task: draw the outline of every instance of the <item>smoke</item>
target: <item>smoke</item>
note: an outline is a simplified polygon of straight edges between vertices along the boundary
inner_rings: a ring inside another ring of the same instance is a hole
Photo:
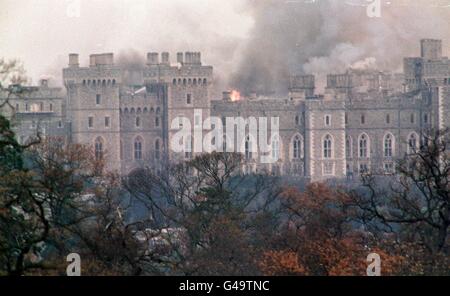
[[[62,69],[68,65],[68,53],[78,53],[80,57],[80,66],[89,65],[89,54],[111,52],[115,53],[115,63],[135,65],[134,59],[145,62],[147,52],[170,52],[171,61],[175,63],[177,52],[196,51],[202,52],[203,64],[213,65],[217,76],[216,80],[224,89],[227,85],[227,78],[236,62],[237,53],[243,44],[252,25],[252,19],[242,11],[243,0],[63,0],[0,0],[0,56],[8,60],[16,58],[24,62],[24,67],[34,83],[44,75],[51,75],[62,86]]]
[[[366,8],[368,1],[362,0],[335,1],[331,0],[313,1],[305,1],[250,0],[246,3],[255,23],[238,64],[230,78],[230,85],[246,94],[255,91],[261,93],[286,93],[289,74],[313,74],[318,76],[318,84],[322,86],[326,74],[343,72],[348,68],[375,68],[386,70],[401,71],[403,57],[419,55],[419,40],[423,38],[435,38],[444,39],[444,45],[450,43],[450,8],[442,7],[445,1],[440,1],[440,5],[434,1],[404,0],[391,1],[389,7],[381,0],[381,18],[369,18]]]
[[[375,67],[379,69],[401,70],[403,56],[418,56],[420,38],[435,38],[444,39],[444,47],[450,44],[450,9],[442,4],[450,4],[450,0],[400,0],[382,1],[381,18],[369,18],[366,12],[367,0],[139,0],[0,0],[0,55],[6,59],[17,58],[23,61],[28,75],[36,81],[43,75],[50,75],[61,83],[61,69],[67,65],[67,54],[79,53],[81,66],[87,65],[90,53],[115,52],[116,62],[134,71],[145,65],[146,53],[152,51],[160,52],[167,51],[171,53],[171,62],[175,61],[175,52],[202,51],[203,64],[214,65],[216,96],[224,89],[234,88],[246,95],[252,92],[264,94],[277,93],[282,94],[287,91],[289,76],[293,74],[314,74],[318,76],[317,83],[331,72],[343,72],[349,67],[362,68]]]

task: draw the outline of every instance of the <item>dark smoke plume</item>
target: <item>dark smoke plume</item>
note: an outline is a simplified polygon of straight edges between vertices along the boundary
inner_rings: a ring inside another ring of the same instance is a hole
[[[381,18],[370,18],[366,13],[367,0],[321,0],[311,1],[303,0],[295,1],[273,0],[248,0],[248,9],[254,19],[255,23],[240,59],[229,80],[230,86],[238,89],[247,94],[251,92],[284,94],[287,90],[288,79],[290,74],[316,74],[322,87],[325,74],[344,72],[348,67],[358,68],[375,67],[382,70],[401,71],[403,57],[419,55],[419,40],[423,38],[435,38],[444,39],[444,45],[450,43],[450,8],[443,6],[450,4],[450,1],[393,0],[389,7],[382,1]]]

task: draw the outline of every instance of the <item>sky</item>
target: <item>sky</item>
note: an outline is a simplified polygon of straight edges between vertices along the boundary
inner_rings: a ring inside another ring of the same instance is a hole
[[[69,53],[80,53],[80,64],[87,65],[89,53],[114,52],[116,56],[132,52],[145,58],[147,51],[170,51],[171,59],[176,60],[176,51],[202,51],[204,63],[218,62],[224,66],[233,60],[236,50],[248,36],[252,23],[251,17],[242,11],[242,1],[230,0],[225,1],[205,0],[0,0],[0,56],[8,59],[17,58],[23,62],[28,75],[36,82],[40,78],[48,75],[53,76],[60,75],[63,66],[67,65]]]
[[[219,90],[235,88],[247,94],[251,92],[268,93],[286,91],[289,74],[315,74],[319,85],[326,74],[343,72],[350,67],[358,68],[371,67],[383,70],[401,71],[403,57],[419,55],[419,40],[423,38],[438,38],[444,40],[444,53],[448,55],[450,47],[450,0],[401,0],[381,1],[379,17],[370,17],[367,12],[367,4],[377,0],[0,0],[0,57],[20,59],[33,83],[44,77],[54,78],[53,82],[61,83],[61,70],[68,64],[68,53],[80,53],[80,63],[86,67],[91,53],[114,52],[116,61],[125,60],[145,61],[146,53],[152,51],[169,51],[173,62],[178,51],[201,51],[204,64],[213,65]]]

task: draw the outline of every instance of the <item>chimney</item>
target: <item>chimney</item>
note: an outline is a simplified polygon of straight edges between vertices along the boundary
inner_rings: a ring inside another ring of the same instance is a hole
[[[224,92],[223,93],[223,100],[226,101],[231,101],[231,93],[230,91],[226,91]]]
[[[92,54],[91,56],[90,54],[90,67],[92,67],[96,66],[96,56],[97,56],[96,54]]]
[[[442,58],[442,40],[430,39],[424,39],[422,40],[421,41],[421,57],[425,59],[432,60],[436,60]]]
[[[177,63],[183,64],[184,62],[183,58],[183,54],[182,52],[178,52],[177,55]]]
[[[102,54],[94,54],[90,55],[90,65],[91,67],[98,66],[112,66],[114,62],[114,58],[113,53],[106,53]]]
[[[155,65],[159,64],[159,53],[155,52],[151,52],[147,54],[147,65]]]
[[[192,62],[192,52],[185,52],[185,63],[188,64],[192,64],[193,60]]]
[[[161,64],[165,65],[169,65],[170,63],[169,53],[167,52],[163,52],[162,55],[162,60]]]
[[[69,67],[79,67],[79,55],[77,54],[71,53],[73,54],[69,54]]]
[[[48,87],[48,79],[44,78],[45,79],[41,79],[40,82],[40,86],[45,88]]]
[[[192,59],[192,63],[197,65],[201,65],[201,52],[196,52],[192,53],[193,57]]]

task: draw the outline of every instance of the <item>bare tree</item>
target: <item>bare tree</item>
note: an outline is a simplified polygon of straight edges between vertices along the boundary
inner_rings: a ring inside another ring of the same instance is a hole
[[[448,240],[450,220],[450,189],[449,184],[450,164],[449,157],[450,139],[448,130],[430,131],[423,135],[423,140],[420,146],[416,149],[414,143],[409,143],[411,152],[398,162],[397,167],[398,175],[386,177],[375,173],[363,175],[363,183],[367,194],[355,195],[356,204],[362,211],[362,218],[364,222],[374,221],[387,227],[387,229],[394,230],[401,228],[403,233],[419,238],[420,242],[431,252],[448,252]]]
[[[264,215],[273,210],[271,207],[279,192],[276,180],[264,175],[241,175],[242,157],[239,153],[215,153],[201,155],[188,162],[171,166],[166,173],[155,175],[149,168],[132,175],[123,183],[133,197],[141,200],[146,203],[153,218],[152,230],[159,235],[163,232],[167,233],[165,243],[170,250],[171,256],[159,256],[165,259],[173,274],[195,275],[258,274],[255,254],[257,247],[254,240],[259,236],[253,234],[259,230],[257,224]]]

